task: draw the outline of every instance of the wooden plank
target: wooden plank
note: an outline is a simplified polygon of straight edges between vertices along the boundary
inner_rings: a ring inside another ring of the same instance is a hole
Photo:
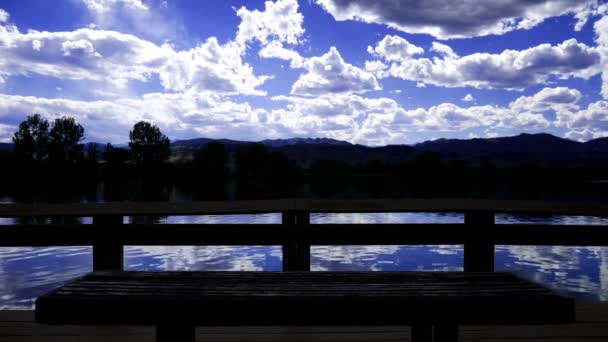
[[[112,235],[108,234],[109,225],[8,225],[0,226],[0,247],[43,246],[78,246],[93,245],[111,238],[115,243],[123,245],[148,246],[161,245],[168,246],[191,245],[282,245],[299,241],[314,245],[419,245],[430,244],[459,245],[480,240],[479,231],[473,227],[460,224],[318,224],[289,226],[272,224],[139,224],[135,225],[123,225],[119,231]],[[483,240],[494,245],[582,246],[608,246],[608,226],[499,224],[483,232]]]
[[[271,213],[294,209],[294,200],[290,199],[280,200],[219,201],[169,202],[116,202],[94,203],[75,203],[53,204],[44,203],[26,204],[0,204],[0,217],[29,217],[68,216],[90,216],[113,215],[129,216],[148,215],[186,215],[245,214]]]
[[[364,199],[334,200],[312,199],[296,199],[296,209],[315,213],[366,212],[457,212],[486,211],[500,213],[554,214],[569,215],[608,216],[608,204],[596,202],[565,202],[547,201],[513,200],[471,199]]]
[[[482,211],[480,212],[465,212],[465,224],[469,230],[474,233],[473,238],[464,243],[464,272],[494,271],[495,245],[485,237],[491,232],[495,223],[494,212]]]
[[[123,256],[124,254],[124,249],[121,243],[114,238],[116,236],[121,234],[121,227],[123,223],[123,216],[96,216],[93,220],[93,226],[100,226],[103,231],[103,238],[96,241],[93,245],[93,271],[99,271],[112,270],[119,271],[123,270],[124,264]]]
[[[294,227],[294,225],[305,226],[310,224],[310,213],[306,212],[294,212],[283,213],[283,223],[289,225],[289,229],[287,232],[288,241],[285,242],[282,247],[283,255],[283,271],[310,271],[310,250],[311,246],[304,229],[298,229]]]
[[[36,300],[36,319],[41,322],[60,324],[83,324],[92,323],[119,324],[150,324],[215,325],[391,325],[424,321],[454,324],[507,324],[511,323],[534,324],[571,322],[574,318],[574,305],[572,300],[557,296],[544,287],[507,273],[417,272],[212,272],[97,272],[71,282]]]
[[[227,201],[184,202],[118,202],[96,203],[48,204],[0,204],[0,217],[25,217],[121,215],[125,216],[146,215],[193,215],[216,214],[250,214],[279,212],[290,210],[318,213],[410,212],[451,212],[488,211],[502,213],[551,214],[569,215],[608,216],[608,203],[564,202],[475,199],[376,199],[340,200],[284,199],[274,200]]]
[[[410,328],[406,326],[306,326],[299,327],[287,326],[271,326],[215,327],[197,327],[197,341],[233,342],[240,341],[262,342],[277,341],[401,341],[409,341]],[[608,303],[588,302],[576,302],[577,323],[563,326],[464,326],[460,330],[461,341],[543,342],[598,342],[608,340]],[[0,311],[0,342],[66,342],[94,341],[113,342],[129,342],[154,341],[154,331],[153,327],[137,326],[59,326],[35,324],[33,311]]]

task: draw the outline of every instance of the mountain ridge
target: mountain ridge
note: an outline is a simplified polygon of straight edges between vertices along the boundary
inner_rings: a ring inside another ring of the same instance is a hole
[[[546,133],[529,134],[524,133],[514,136],[489,138],[449,139],[444,138],[407,145],[366,146],[329,138],[304,138],[300,137],[284,139],[266,139],[257,142],[263,144],[272,150],[280,152],[304,165],[318,159],[330,159],[348,162],[364,162],[370,160],[381,160],[391,162],[399,162],[413,157],[425,151],[430,151],[448,160],[463,160],[474,163],[486,159],[492,160],[500,164],[512,164],[531,161],[552,164],[571,164],[586,165],[590,163],[599,163],[608,164],[608,137],[593,139],[586,142],[580,142],[562,138]],[[177,140],[170,144],[175,156],[189,156],[197,149],[213,141],[222,142],[230,152],[256,142],[227,139],[200,138]],[[13,143],[0,143],[0,150],[13,150]]]

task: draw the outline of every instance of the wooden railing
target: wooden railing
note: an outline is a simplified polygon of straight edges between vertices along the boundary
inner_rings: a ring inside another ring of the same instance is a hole
[[[60,225],[21,224],[0,226],[0,247],[93,245],[93,270],[121,270],[123,266],[123,247],[127,245],[281,245],[283,250],[283,270],[310,270],[310,245],[385,245],[452,244],[464,245],[464,271],[488,271],[494,268],[494,245],[551,245],[574,246],[608,246],[608,226],[515,224],[495,224],[495,213],[551,214],[597,216],[608,216],[608,204],[493,200],[447,199],[305,200],[286,199],[280,200],[204,202],[126,202],[78,204],[0,204],[0,217],[54,217],[58,216],[93,217],[93,225],[64,224]],[[310,213],[371,213],[376,212],[451,212],[464,214],[464,224],[310,224]],[[140,216],[255,214],[282,213],[282,224],[139,224],[123,225],[123,216]]]

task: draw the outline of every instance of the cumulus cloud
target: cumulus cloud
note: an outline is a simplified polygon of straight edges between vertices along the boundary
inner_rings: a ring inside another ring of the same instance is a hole
[[[303,15],[298,12],[298,4],[297,0],[279,0],[275,2],[271,1],[265,1],[265,11],[249,10],[244,7],[239,8],[236,13],[241,19],[235,41],[240,44],[245,44],[250,41],[257,40],[263,44],[267,44],[271,39],[290,44],[298,44],[305,31],[302,25],[303,21]]]
[[[141,0],[82,0],[85,5],[91,12],[98,13],[106,13],[112,10],[114,6],[123,5],[128,8],[136,10],[148,11],[149,7],[144,4]]]
[[[578,111],[562,112],[560,119],[565,125],[569,128],[576,131],[588,130],[594,134],[598,134],[604,132],[608,132],[608,101],[602,100],[589,104],[587,108]]]
[[[437,52],[437,53],[446,57],[447,58],[457,58],[459,57],[453,50],[450,46],[436,42],[432,42],[431,52],[432,51]]]
[[[370,99],[354,94],[329,94],[312,98],[279,96],[272,98],[277,101],[284,101],[288,104],[283,108],[272,111],[271,116],[297,134],[304,135],[320,132],[325,136],[364,144],[377,145],[392,143],[402,143],[408,140],[407,135],[416,132],[458,132],[471,129],[502,129],[537,130],[552,127],[555,123],[546,118],[543,114],[550,110],[557,111],[567,108],[578,110],[575,104],[580,97],[580,92],[574,89],[562,88],[546,88],[531,96],[521,97],[505,107],[485,105],[464,108],[452,103],[443,103],[427,108],[405,109],[394,100],[387,98]]]
[[[600,58],[601,53],[597,48],[588,46],[572,38],[557,45],[543,44],[523,50],[506,50],[499,54],[477,53],[457,58],[447,46],[435,44],[432,48],[441,50],[445,58],[436,58],[432,60],[425,58],[403,58],[399,59],[393,54],[385,55],[374,49],[375,54],[387,61],[394,61],[384,70],[374,70],[377,76],[381,78],[390,76],[406,80],[416,81],[439,86],[450,87],[458,87],[471,86],[477,88],[497,88],[511,90],[522,90],[532,85],[545,83],[553,78],[565,79],[573,77],[587,79],[601,72]],[[385,38],[376,47],[380,47]],[[367,65],[372,65],[370,61]]]
[[[147,94],[139,98],[119,98],[112,101],[84,101],[64,99],[54,99],[0,94],[0,120],[15,127],[24,118],[23,113],[41,113],[51,120],[64,114],[72,116],[85,127],[88,139],[95,141],[109,141],[117,143],[124,142],[128,137],[128,132],[134,123],[140,120],[147,120],[155,123],[172,138],[204,136],[223,137],[229,134],[252,138],[263,138],[255,135],[259,132],[269,133],[270,129],[260,131],[266,111],[254,109],[247,103],[237,103],[216,94],[191,91],[190,92],[169,94],[155,93]],[[0,136],[4,140],[7,136]]]
[[[214,36],[192,49],[178,51],[168,44],[159,45],[132,35],[114,31],[91,29],[87,28],[69,32],[49,32],[29,31],[23,34],[13,25],[0,25],[0,53],[3,57],[0,61],[0,76],[4,79],[11,76],[37,74],[61,79],[84,80],[103,82],[111,81],[117,87],[125,87],[130,80],[147,82],[153,74],[157,74],[166,90],[184,91],[190,88],[200,91],[211,90],[226,94],[264,95],[263,91],[255,89],[267,80],[269,76],[255,76],[251,66],[243,61],[244,52],[238,44],[231,42],[221,45]]]
[[[91,28],[96,28],[136,34],[140,37],[158,42],[163,42],[167,40],[174,40],[182,35],[183,25],[178,17],[165,6],[160,5],[155,1],[131,0],[72,0],[72,2],[83,5],[88,11],[91,21]]]
[[[43,43],[40,41],[35,39],[33,40],[32,41],[32,48],[37,51],[41,51],[40,50],[42,47]]]
[[[63,53],[63,56],[84,57],[88,55],[96,57],[102,57],[95,49],[93,45],[89,40],[81,39],[82,40],[70,41],[65,41],[61,44]],[[32,41],[33,48],[39,51],[42,45],[40,41],[36,40]]]
[[[8,21],[10,16],[9,17],[9,13],[4,10],[0,8],[0,23],[4,23]]]
[[[216,137],[238,137],[242,139],[262,139],[271,137],[322,136],[370,145],[407,142],[409,134],[417,132],[460,132],[464,130],[515,129],[522,131],[544,129],[554,126],[556,121],[550,121],[542,114],[549,110],[557,111],[566,104],[570,105],[568,128],[570,135],[587,131],[587,136],[599,136],[608,130],[608,102],[604,101],[593,104],[581,111],[574,105],[580,94],[573,89],[547,88],[531,96],[521,97],[505,107],[485,105],[464,108],[452,103],[443,103],[427,108],[405,109],[392,98],[368,98],[355,94],[341,93],[327,94],[315,97],[279,96],[271,98],[278,104],[270,111],[254,107],[246,102],[236,102],[228,97],[209,92],[190,91],[170,94],[156,93],[147,94],[137,98],[115,98],[110,101],[83,101],[32,97],[12,95],[0,95],[0,121],[13,128],[23,119],[23,113],[41,112],[51,118],[63,115],[71,115],[84,125],[89,139],[99,141],[124,142],[133,123],[142,119],[154,122],[173,139],[188,138],[201,136]],[[7,129],[4,135],[0,134],[0,139],[11,138]]]
[[[302,68],[304,63],[305,58],[304,58],[298,53],[296,51],[285,48],[281,42],[277,41],[272,41],[261,49],[258,53],[260,57],[265,58],[276,58],[289,61],[292,68]]]
[[[144,81],[148,79],[149,75],[165,63],[173,52],[168,46],[159,46],[131,35],[110,31],[83,29],[70,32],[46,32],[30,31],[26,33],[21,33],[14,27],[0,26],[0,53],[5,57],[0,60],[0,69],[5,70],[11,75],[21,75],[38,74],[63,79],[88,80],[98,81],[113,80],[116,85],[124,85],[129,79]]]
[[[269,76],[255,76],[252,67],[248,64],[243,62],[240,47],[232,42],[223,45],[219,44],[216,38],[212,37],[205,42],[194,48],[189,50],[172,53],[160,69],[160,77],[162,85],[168,90],[183,91],[190,89],[195,89],[199,91],[209,90],[229,94],[265,95],[265,92],[255,89],[267,80]]]
[[[423,54],[425,50],[412,44],[405,39],[398,36],[387,35],[374,47],[368,46],[367,51],[371,54],[379,56],[388,61],[399,61],[410,58],[416,55]]]
[[[510,104],[510,107],[516,110],[521,111],[544,112],[550,110],[559,111],[579,108],[575,104],[579,101],[582,95],[578,90],[565,87],[556,87],[554,88],[545,88],[532,96],[524,96],[520,97]]]
[[[350,64],[346,63],[338,51],[335,47],[331,47],[327,53],[318,57],[313,57],[306,60],[302,66],[308,71],[301,75],[298,80],[294,83],[291,90],[291,94],[307,96],[317,96],[329,93],[361,93],[369,91],[381,89],[374,75],[357,67]]]
[[[608,99],[608,16],[604,16],[599,20],[595,23],[594,27],[596,34],[596,39],[598,46],[599,51],[601,52],[602,76],[602,86],[601,93],[604,99]],[[606,6],[608,7],[608,3]]]
[[[475,101],[475,98],[470,94],[466,94],[461,100],[465,102],[471,102]]]
[[[431,35],[440,39],[461,38],[503,34],[518,29],[529,29],[541,23],[548,18],[560,16],[567,14],[578,14],[577,21],[584,23],[598,5],[597,0],[583,0],[579,1],[563,0],[536,0],[492,1],[480,0],[455,2],[443,0],[412,1],[405,3],[399,0],[315,0],[320,5],[338,21],[353,20],[386,25],[392,28],[408,33],[422,33]]]

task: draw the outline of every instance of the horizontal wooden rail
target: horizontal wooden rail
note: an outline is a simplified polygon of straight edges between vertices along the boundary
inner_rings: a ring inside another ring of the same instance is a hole
[[[484,242],[494,245],[536,245],[559,246],[608,246],[608,226],[557,225],[498,224],[490,227],[455,224],[316,224],[303,227],[265,224],[134,224],[117,227],[85,225],[12,225],[0,226],[0,247],[73,246],[94,245],[110,241],[123,245],[143,246],[220,245],[280,245],[299,242],[311,245],[421,245],[425,244],[458,245],[469,243]]]
[[[310,270],[310,245],[383,245],[464,244],[464,271],[493,271],[495,245],[521,245],[608,246],[608,226],[544,225],[495,225],[495,213],[557,214],[568,215],[608,216],[608,204],[466,199],[395,199],[337,200],[281,199],[277,200],[206,202],[123,202],[79,204],[14,204],[0,205],[0,217],[30,217],[93,216],[93,225],[0,225],[0,247],[93,245],[93,265],[95,270],[120,270],[123,266],[123,246],[131,245],[281,245],[283,252],[283,270]],[[464,214],[464,224],[310,224],[310,213],[353,213],[358,212],[458,212]],[[139,224],[123,225],[123,216],[154,215],[256,214],[281,212],[282,225],[256,224]]]
[[[505,213],[546,214],[598,216],[608,216],[608,203],[527,201],[511,200],[463,199],[390,199],[342,200],[284,199],[275,200],[227,201],[175,202],[122,202],[55,204],[0,204],[0,217],[102,216],[107,215],[133,216],[144,215],[166,216],[173,215],[245,214],[278,213],[290,211],[306,213],[361,213],[384,212],[482,212]]]

